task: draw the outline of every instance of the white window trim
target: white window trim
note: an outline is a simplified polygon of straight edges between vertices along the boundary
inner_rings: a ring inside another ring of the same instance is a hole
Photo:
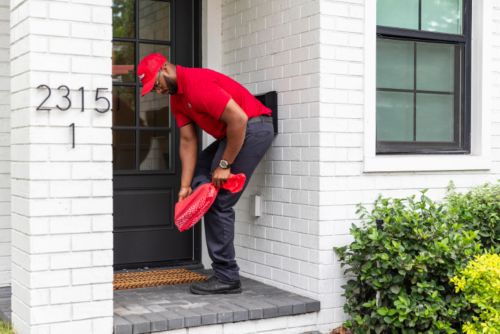
[[[364,52],[365,66],[365,78],[364,87],[365,91],[364,140],[364,172],[432,171],[461,170],[489,170],[491,166],[490,131],[491,123],[490,119],[491,107],[491,56],[492,34],[492,19],[493,5],[492,0],[474,0],[472,4],[472,37],[471,82],[471,154],[465,155],[452,154],[442,155],[376,155],[376,1],[365,1],[365,48]]]

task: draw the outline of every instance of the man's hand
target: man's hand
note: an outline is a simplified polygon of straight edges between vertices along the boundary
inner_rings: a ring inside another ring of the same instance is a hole
[[[230,169],[229,168],[225,169],[218,167],[217,167],[212,174],[212,182],[216,187],[220,187],[226,182],[229,177],[231,173]]]
[[[180,201],[184,199],[192,193],[192,188],[190,187],[181,187],[179,192],[178,195],[178,201]]]

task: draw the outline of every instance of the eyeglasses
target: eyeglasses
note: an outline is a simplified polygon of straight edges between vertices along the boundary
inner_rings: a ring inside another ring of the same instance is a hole
[[[161,69],[160,69],[157,74],[155,83],[153,87],[153,90],[157,90],[161,88],[160,85],[160,77]]]

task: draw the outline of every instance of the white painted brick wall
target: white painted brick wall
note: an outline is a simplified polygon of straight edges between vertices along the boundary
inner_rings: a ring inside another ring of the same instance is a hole
[[[1,0],[0,3],[0,286],[6,286],[10,285],[11,266],[10,244],[11,240],[10,235],[10,168],[10,102],[9,98],[10,84],[9,40],[9,0]]]
[[[224,0],[222,7],[222,69],[256,94],[272,89],[279,90],[279,122],[280,132],[237,207],[236,250],[242,274],[286,289],[318,298],[323,305],[317,319],[318,327],[325,332],[344,321],[342,287],[346,279],[331,246],[344,245],[350,241],[349,226],[358,220],[354,210],[357,203],[371,204],[379,193],[389,196],[405,196],[416,193],[423,188],[429,188],[428,194],[435,199],[443,198],[448,181],[453,180],[458,188],[464,190],[487,181],[497,179],[500,174],[500,3],[491,0],[493,20],[492,74],[491,128],[492,168],[488,171],[439,171],[431,172],[365,173],[363,168],[364,150],[364,113],[369,106],[365,106],[365,49],[366,32],[365,1],[355,0],[266,1],[256,0]],[[249,213],[251,195],[261,193],[265,201],[263,217],[256,219]]]
[[[222,71],[243,84],[254,94],[275,90],[279,92],[278,96],[280,133],[275,140],[265,159],[256,171],[250,184],[237,207],[237,221],[235,241],[236,253],[242,274],[275,286],[320,299],[318,287],[320,267],[318,253],[319,241],[317,221],[319,214],[319,161],[320,153],[317,133],[320,128],[319,119],[320,50],[319,45],[320,2],[316,0],[276,0],[272,1],[258,0],[227,0],[222,2]],[[252,195],[259,193],[264,197],[264,215],[256,220],[249,211]],[[322,312],[312,323],[330,323],[327,313]]]
[[[10,14],[10,82],[11,124],[5,132],[11,131],[11,198],[7,192],[1,194],[0,201],[10,200],[12,204],[12,321],[18,333],[111,333],[113,309],[112,226],[112,161],[111,112],[102,114],[95,111],[95,88],[101,87],[111,88],[111,0],[99,1],[78,0],[70,1],[44,1],[22,0],[11,1]],[[56,88],[63,84],[71,88],[72,108],[66,111],[55,110],[55,105],[67,105]],[[53,109],[49,111],[35,110],[48,93],[36,88],[39,84],[48,84],[52,89],[52,95],[45,105]],[[0,20],[9,18],[8,2],[3,0],[0,4]],[[78,88],[85,86],[85,109],[82,113]],[[71,123],[75,123],[75,149],[72,148]],[[111,100],[109,91],[103,94]],[[3,16],[4,1],[7,13]],[[0,115],[7,118],[8,112]]]
[[[318,249],[321,260],[319,283],[322,295],[322,308],[326,307],[333,308],[333,321],[335,326],[340,324],[345,318],[341,308],[343,303],[341,286],[345,280],[337,258],[332,251],[332,246],[346,245],[352,239],[348,232],[351,223],[356,222],[355,207],[356,203],[371,204],[380,192],[385,196],[405,196],[416,193],[423,188],[429,188],[428,194],[435,199],[442,199],[449,181],[453,180],[459,189],[465,189],[498,178],[500,171],[499,138],[498,79],[500,70],[499,25],[500,14],[498,2],[494,2],[496,7],[493,15],[496,21],[495,48],[492,53],[496,59],[493,63],[493,75],[492,90],[496,95],[492,111],[492,127],[493,169],[484,172],[470,171],[447,172],[363,173],[363,110],[367,110],[364,99],[364,58],[365,10],[363,1],[351,0],[321,0],[321,49],[320,142],[320,171],[321,177],[320,184],[319,245]]]
[[[493,172],[498,180],[500,173],[500,4],[498,1],[494,1],[492,15],[494,21],[493,24],[493,35],[492,39],[493,43],[493,49],[492,54],[493,58],[492,63],[492,76],[491,91],[493,95],[491,104],[492,108],[492,141],[492,150]]]

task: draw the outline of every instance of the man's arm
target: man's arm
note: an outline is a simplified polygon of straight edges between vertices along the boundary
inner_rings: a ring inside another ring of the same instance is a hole
[[[226,160],[231,164],[233,163],[242,147],[245,137],[248,117],[241,107],[232,99],[230,99],[225,108],[220,118],[226,125],[226,136],[227,144],[223,154],[222,159]],[[217,186],[221,186],[227,179],[230,173],[230,169],[224,169],[217,167],[213,173],[212,178],[213,183]]]
[[[192,191],[191,186],[196,164],[198,147],[198,141],[196,129],[193,123],[190,123],[180,128],[180,140],[179,153],[182,164],[181,185],[179,193],[179,200],[183,199],[189,195]]]

